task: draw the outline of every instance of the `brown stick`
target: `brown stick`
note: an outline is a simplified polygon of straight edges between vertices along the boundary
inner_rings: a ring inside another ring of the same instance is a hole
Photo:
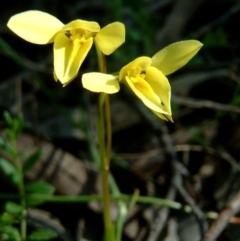
[[[238,191],[235,195],[227,204],[225,209],[221,212],[219,216],[212,224],[209,229],[206,233],[203,239],[203,241],[213,241],[217,239],[218,237],[228,224],[231,217],[232,217],[237,213],[240,211],[240,191]]]

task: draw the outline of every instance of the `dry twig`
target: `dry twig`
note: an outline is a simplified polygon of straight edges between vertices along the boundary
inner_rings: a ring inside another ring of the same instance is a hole
[[[150,229],[149,235],[147,241],[157,241],[160,234],[166,225],[169,214],[169,208],[159,208],[157,211],[156,217],[154,221],[152,223]],[[171,185],[166,196],[166,199],[170,200],[174,200],[176,195],[176,188],[172,185]]]
[[[209,229],[206,233],[204,237],[203,241],[215,241],[224,229],[225,229],[229,222],[230,218],[240,211],[240,191],[238,191],[235,195],[227,204],[225,209],[221,212],[219,216],[212,224]]]
[[[201,100],[190,98],[186,98],[174,95],[172,95],[172,101],[179,104],[187,106],[193,108],[206,108],[223,111],[229,112],[238,113],[240,114],[240,108],[233,106],[222,104],[213,101],[207,100]]]

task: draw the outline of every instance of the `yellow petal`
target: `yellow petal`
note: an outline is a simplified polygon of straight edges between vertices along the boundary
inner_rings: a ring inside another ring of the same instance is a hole
[[[87,30],[91,32],[98,33],[100,31],[100,27],[98,23],[97,22],[81,20],[75,20],[67,24],[63,27],[64,30],[68,30],[74,28],[78,28]]]
[[[155,93],[157,95],[158,95],[162,102],[162,109],[166,111],[170,116],[171,114],[171,108],[170,104],[171,92],[171,88],[168,80],[163,73],[156,68],[151,66],[150,66],[146,69],[146,73],[145,78],[148,83],[151,87]]]
[[[57,77],[63,85],[65,85],[69,83],[73,78],[75,78],[83,61],[88,53],[91,47],[93,42],[93,38],[89,38],[85,43],[81,45],[76,41],[72,41],[62,33],[58,33],[56,37],[54,43],[54,66],[55,72]]]
[[[151,58],[143,56],[144,57],[139,57],[134,60],[125,66],[120,70],[119,77],[120,81],[124,79],[125,76],[127,76],[127,72],[132,69],[139,67],[143,69],[144,70],[150,65],[152,61]]]
[[[53,70],[53,77],[56,83],[57,81],[58,83],[58,78],[56,74],[55,70]]]
[[[93,92],[102,92],[110,94],[118,92],[120,88],[119,83],[116,76],[111,75],[107,74],[99,73],[93,73],[95,72],[91,73],[83,74],[82,79],[82,81],[83,87]]]
[[[143,79],[137,78],[139,79],[133,79],[126,76],[125,80],[127,85],[147,107],[154,111],[166,114],[169,114],[163,110],[162,111],[161,105],[161,101],[158,97],[154,92],[148,83]]]
[[[31,10],[18,14],[17,14],[11,17],[8,22],[7,25],[12,31],[22,38],[32,43],[39,44],[46,44],[52,42],[56,33],[65,25],[59,20],[53,16],[47,13],[39,11]]]
[[[171,115],[162,114],[154,111],[152,112],[160,118],[166,121],[170,121],[173,122],[173,120],[171,116]]]
[[[203,45],[201,42],[194,40],[186,40],[188,41],[183,41],[174,43],[166,47],[155,54],[152,58],[152,66],[153,66],[159,69],[165,75],[171,74],[189,62],[195,55],[200,49]]]
[[[110,55],[113,52],[121,45],[125,42],[125,27],[122,23],[118,22],[114,22],[114,23],[109,24],[100,30],[100,31],[95,38],[95,41],[100,50],[106,55]]]

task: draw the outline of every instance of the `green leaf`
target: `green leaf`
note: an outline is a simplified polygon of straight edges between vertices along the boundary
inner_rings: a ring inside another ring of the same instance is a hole
[[[25,172],[31,169],[37,162],[40,158],[42,154],[42,150],[40,149],[38,150],[34,153],[24,162],[23,167],[23,171]]]
[[[12,202],[10,202],[10,201],[6,203],[5,206],[5,211],[8,213],[13,215],[17,217],[21,217],[22,216],[24,212],[24,208],[20,205],[16,203]]]
[[[3,226],[5,227],[0,227],[0,233],[1,241],[21,241],[21,237],[17,228],[10,226]]]
[[[47,195],[45,194],[52,195],[55,189],[51,184],[44,182],[32,182],[28,184],[25,187],[26,192],[33,194],[42,194]],[[27,206],[36,206],[44,203],[44,201],[43,199],[39,200],[35,199],[36,200],[31,199],[27,199]]]
[[[54,186],[51,185],[51,184],[44,182],[38,181],[40,182],[34,182],[28,183],[25,187],[26,192],[30,193],[39,194],[53,194],[54,190],[55,190]]]
[[[36,230],[29,234],[31,235],[28,236],[28,240],[31,241],[46,241],[56,238],[58,236],[57,233],[49,229],[38,229],[40,230]]]
[[[0,227],[5,226],[7,226],[13,224],[14,222],[12,215],[8,214],[10,213],[4,212],[0,217]]]
[[[21,114],[16,117],[11,117],[11,116],[6,110],[3,115],[4,115],[4,118],[8,126],[8,128],[6,128],[5,133],[6,137],[10,140],[16,140],[17,138],[21,133],[24,126],[24,120],[22,115]]]
[[[18,184],[22,178],[23,178],[21,173],[18,171],[17,170],[15,174],[11,176],[11,180],[14,184],[18,185]]]
[[[3,151],[12,156],[15,156],[15,151],[12,147],[12,146],[8,144],[10,143],[8,143],[1,138],[0,139],[0,147]]]
[[[4,119],[8,126],[12,126],[13,122],[13,120],[10,114],[8,113],[10,112],[4,111],[3,115],[4,117]]]
[[[14,175],[16,172],[17,171],[13,164],[11,163],[7,160],[1,157],[0,158],[0,168],[6,176]]]
[[[17,169],[16,169],[14,165],[7,160],[1,157],[0,158],[0,171],[1,169],[3,173],[15,184],[17,184],[19,181],[21,177],[21,175]]]
[[[14,130],[13,130],[9,128],[5,129],[5,132],[4,132],[7,139],[10,141],[16,140],[16,136]]]
[[[14,133],[15,139],[17,139],[22,132],[24,125],[24,120],[22,115],[21,114],[19,115],[13,119],[13,121],[12,128],[11,128]]]

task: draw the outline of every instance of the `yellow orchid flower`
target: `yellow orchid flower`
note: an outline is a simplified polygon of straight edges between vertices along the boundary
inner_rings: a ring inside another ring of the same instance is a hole
[[[171,109],[170,104],[171,88],[167,78],[165,76],[161,71],[151,65],[153,60],[149,57],[139,57],[125,66],[120,70],[119,76],[119,80],[124,82],[135,94],[146,106],[156,114],[158,113],[160,118],[161,116],[164,120],[164,116],[169,116],[165,118],[171,120]]]
[[[46,44],[54,42],[54,76],[55,80],[59,80],[65,87],[71,80],[75,78],[83,61],[88,53],[92,45],[94,40],[99,49],[106,55],[108,55],[115,51],[125,40],[125,28],[123,24],[119,22],[115,22],[108,25],[101,29],[97,22],[93,22],[81,20],[75,20],[65,25],[55,17],[47,13],[35,10],[31,10],[12,16],[6,25],[14,32],[22,38],[34,44]]]
[[[110,75],[106,75],[98,73],[87,73],[82,76],[83,87],[91,91],[95,92],[116,93],[119,89],[119,82],[125,83],[147,107],[159,117],[163,119],[172,121],[171,114],[172,116],[170,103],[171,93],[171,88],[168,80],[165,75],[171,74],[183,66],[198,52],[202,45],[199,41],[192,40],[177,42],[166,47],[155,54],[152,58],[143,56],[137,58],[122,68],[119,73],[119,76]]]

